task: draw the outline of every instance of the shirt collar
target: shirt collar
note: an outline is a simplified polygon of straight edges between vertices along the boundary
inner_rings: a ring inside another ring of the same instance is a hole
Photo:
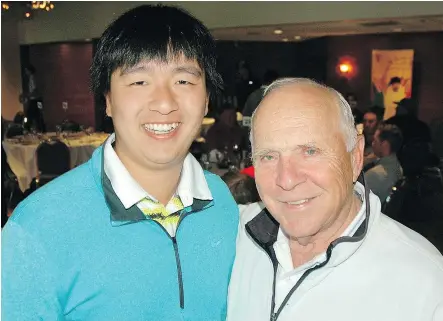
[[[156,199],[142,188],[131,175],[118,157],[112,145],[115,140],[115,132],[107,140],[104,145],[104,171],[109,180],[113,190],[125,208],[128,209],[139,202],[142,199],[147,197],[154,200]],[[194,199],[211,201],[213,198],[205,178],[204,172],[197,160],[189,153],[185,158],[178,187],[177,192],[184,206],[187,207],[192,205]]]
[[[359,178],[362,182],[357,181],[354,186],[354,191],[359,195],[363,196],[362,208],[364,215],[363,222],[358,226],[352,236],[344,236],[340,237],[331,243],[326,252],[329,266],[336,266],[345,260],[353,254],[361,244],[370,226],[379,215],[380,213],[380,203],[377,197],[371,193],[364,183],[364,176],[361,174]],[[279,225],[265,207],[264,210],[247,223],[245,227],[247,232],[256,243],[259,246],[269,255],[274,264],[278,264],[273,246],[277,239],[279,229]],[[340,248],[345,248],[345,251],[340,251]],[[348,243],[350,247],[345,246]]]
[[[285,273],[292,271],[298,272],[301,270],[305,270],[317,263],[324,261],[326,254],[322,253],[318,255],[312,260],[306,263],[299,267],[294,270],[289,244],[289,239],[280,227],[279,228],[276,241],[273,247],[274,247],[276,258]],[[354,192],[358,198],[362,201],[362,205],[360,209],[357,214],[352,221],[344,231],[340,237],[351,237],[355,235],[358,229],[364,221],[366,216],[365,214],[364,191],[364,187],[362,191],[361,188],[362,186],[358,183],[354,188]]]

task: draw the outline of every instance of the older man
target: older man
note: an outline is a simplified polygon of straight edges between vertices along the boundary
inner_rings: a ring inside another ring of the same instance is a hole
[[[244,212],[237,242],[237,255],[231,278],[228,305],[228,320],[309,320],[372,321],[443,320],[443,257],[429,242],[416,233],[382,214],[379,199],[357,180],[360,176],[363,160],[364,138],[356,133],[350,107],[339,93],[334,90],[305,79],[282,79],[273,83],[266,89],[264,98],[253,117],[251,137],[257,187],[266,209]]]

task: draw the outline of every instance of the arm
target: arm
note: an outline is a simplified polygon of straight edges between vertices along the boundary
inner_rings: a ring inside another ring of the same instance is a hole
[[[1,312],[2,320],[38,320],[51,321],[64,320],[63,311],[60,300],[57,295],[57,286],[56,288],[57,275],[54,266],[49,258],[45,249],[40,241],[14,220],[14,216],[20,215],[21,213],[15,212],[5,227],[2,232],[2,307]]]

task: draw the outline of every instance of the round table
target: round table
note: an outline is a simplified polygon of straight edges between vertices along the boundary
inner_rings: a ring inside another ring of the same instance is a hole
[[[6,139],[3,144],[7,157],[8,162],[12,170],[17,177],[21,191],[24,191],[29,188],[32,181],[37,175],[38,171],[36,161],[36,151],[40,143],[40,140],[30,140],[26,142],[21,142],[16,139]],[[70,158],[71,168],[73,168],[88,161],[92,155],[93,151],[104,142],[108,135],[103,133],[95,133],[90,135],[84,135],[78,134],[61,139],[68,147],[70,151]],[[52,135],[51,133],[47,133],[48,137]]]

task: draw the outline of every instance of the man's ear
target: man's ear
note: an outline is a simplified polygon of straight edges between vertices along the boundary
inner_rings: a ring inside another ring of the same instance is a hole
[[[209,99],[210,101],[209,97],[210,99],[209,95],[207,95],[206,100],[205,112],[204,115],[206,116],[208,113],[208,111]]]
[[[106,114],[108,117],[112,117],[112,107],[111,100],[109,94],[107,94],[105,95],[106,103]]]
[[[362,170],[364,161],[364,154],[365,142],[364,135],[358,135],[356,144],[354,148],[351,152],[351,156],[353,172],[353,182],[356,182]]]

